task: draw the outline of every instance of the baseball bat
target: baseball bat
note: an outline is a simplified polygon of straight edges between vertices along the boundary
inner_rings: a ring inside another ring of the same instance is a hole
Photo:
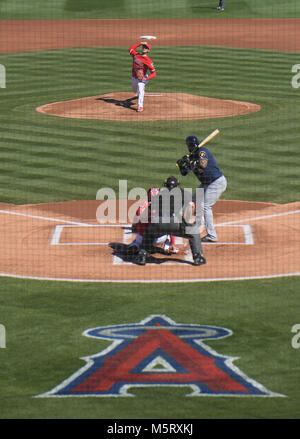
[[[219,129],[214,130],[212,133],[211,133],[204,139],[203,139],[197,147],[194,147],[196,148],[194,149],[199,148],[203,146],[207,143],[220,132]],[[179,166],[177,162],[176,164],[177,168]],[[191,154],[187,155],[187,157],[191,156],[189,155]]]
[[[199,147],[203,146],[207,143],[220,132],[217,128],[216,130],[215,130],[211,133],[203,140],[202,140],[198,146]]]

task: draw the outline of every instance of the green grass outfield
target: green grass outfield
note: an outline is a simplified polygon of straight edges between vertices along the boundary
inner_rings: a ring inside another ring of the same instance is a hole
[[[300,418],[300,351],[291,347],[291,327],[299,322],[299,277],[270,280],[168,284],[66,283],[0,278],[0,323],[6,326],[7,348],[0,350],[0,418],[94,418],[107,419],[142,418],[172,419],[259,418]],[[222,132],[209,144],[230,183],[223,198],[285,203],[299,200],[299,143],[300,90],[291,88],[292,66],[299,62],[299,54],[214,47],[192,47],[168,48],[158,47],[151,53],[159,74],[146,91],[182,92],[226,99],[246,100],[262,105],[262,111],[246,116],[211,120],[134,123],[99,121],[81,121],[47,116],[35,112],[36,107],[50,102],[130,89],[131,60],[125,48],[88,48],[0,55],[0,63],[6,67],[7,87],[0,90],[0,202],[21,204],[80,199],[95,199],[98,188],[108,186],[118,190],[118,179],[128,179],[128,187],[159,185],[167,175],[176,173],[175,161],[186,151],[184,141],[187,134],[196,134],[201,138],[217,127]],[[83,357],[104,350],[110,343],[81,336],[84,330],[97,326],[138,322],[151,314],[165,314],[178,323],[224,326],[234,331],[231,337],[206,343],[220,354],[239,357],[235,364],[246,374],[274,392],[285,394],[286,398],[186,398],[186,389],[134,389],[135,398],[33,398],[38,394],[49,391],[84,365]],[[101,2],[101,10],[97,9],[98,2],[86,1],[83,9],[82,2],[2,1],[0,7],[1,19],[32,18],[212,17],[216,1],[150,1],[143,5],[130,1]],[[299,1],[227,1],[226,17],[293,17],[300,16]],[[181,182],[188,187],[196,186],[195,179],[190,175]],[[120,71],[115,68],[116,56],[122,60]]]
[[[0,349],[1,367],[1,418],[99,418],[103,419],[146,418],[173,419],[252,418],[299,418],[299,405],[300,351],[292,348],[292,326],[299,321],[299,285],[296,278],[286,278],[274,281],[268,280],[175,285],[99,284],[61,283],[10,279],[2,280],[0,287],[0,306],[7,333],[7,349]],[[232,329],[233,335],[224,339],[205,343],[221,354],[240,358],[233,363],[245,373],[272,391],[286,395],[286,397],[198,397],[190,398],[185,396],[191,390],[171,388],[130,389],[136,398],[33,398],[33,396],[49,391],[85,364],[81,357],[97,353],[109,346],[110,342],[94,340],[81,335],[84,330],[103,325],[138,322],[149,315],[158,313],[166,315],[178,323],[195,323],[220,326]]]
[[[88,48],[21,53],[0,56],[0,63],[6,67],[7,87],[0,90],[0,157],[2,166],[0,183],[1,201],[20,204],[77,199],[95,199],[98,189],[109,186],[117,191],[119,179],[128,179],[128,189],[141,186],[146,189],[151,185],[161,185],[166,176],[179,173],[175,162],[186,152],[185,137],[191,133],[203,138],[217,127],[221,133],[209,144],[229,182],[225,197],[229,199],[237,199],[285,203],[298,200],[300,191],[299,170],[300,163],[299,140],[300,89],[294,89],[291,85],[293,74],[291,70],[298,57],[297,53],[286,53],[212,47],[190,47],[170,48],[158,47],[152,53],[159,75],[148,85],[147,92],[182,92],[218,98],[248,101],[261,105],[262,111],[245,116],[216,119],[188,121],[166,121],[137,123],[66,119],[37,113],[36,107],[48,103],[120,91],[130,91],[131,58],[126,48]],[[197,185],[193,175],[181,179],[186,188]],[[118,70],[114,68],[116,58],[120,61]]]
[[[272,18],[300,17],[300,6],[298,0],[226,0],[225,10],[222,14],[216,10],[218,4],[218,0],[149,0],[145,2],[137,0],[21,0],[0,0],[0,13],[1,19],[48,19],[105,18],[180,18],[219,17],[226,18],[230,17],[239,18],[244,17],[263,18],[267,17]]]

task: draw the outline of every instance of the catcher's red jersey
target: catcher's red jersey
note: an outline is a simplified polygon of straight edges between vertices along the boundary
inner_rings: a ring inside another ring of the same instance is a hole
[[[149,227],[151,220],[151,209],[148,209],[147,215],[143,218],[143,222],[139,221],[142,214],[151,204],[150,202],[144,201],[140,206],[137,211],[136,216],[133,222],[133,227],[138,234],[143,235],[144,231]],[[145,223],[146,218],[147,216],[148,221],[146,222]]]
[[[147,78],[147,80],[154,78],[156,75],[156,71],[153,64],[152,60],[146,55],[142,55],[135,50],[140,44],[140,43],[130,46],[129,51],[130,55],[133,57],[132,76],[135,78],[140,79],[138,76],[138,71],[143,70],[143,75],[145,76],[149,68],[150,74]]]
[[[151,223],[151,217],[152,213],[155,213],[155,211],[150,209],[151,203],[147,201],[143,201],[137,210],[132,226],[134,232],[142,236]],[[175,237],[174,235],[170,235],[171,245],[174,246],[175,244]],[[143,221],[140,220],[142,215],[143,215]],[[147,209],[146,216],[145,213],[145,209]],[[145,220],[147,219],[148,221]]]

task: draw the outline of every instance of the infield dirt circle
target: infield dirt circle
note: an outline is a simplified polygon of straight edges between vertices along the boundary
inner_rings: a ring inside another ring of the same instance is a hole
[[[0,275],[24,278],[94,282],[182,282],[263,278],[294,275],[300,275],[300,237],[299,230],[300,202],[283,205],[219,200],[214,207],[215,220],[219,238],[218,243],[202,245],[208,264],[198,267],[193,266],[187,243],[183,239],[176,244],[182,249],[179,255],[169,256],[156,253],[145,267],[138,266],[122,256],[120,249],[134,238],[126,223],[97,224],[96,217],[99,201],[92,200],[18,206],[9,204],[0,204],[0,223],[2,234],[0,261]],[[141,34],[155,35],[157,39],[152,44],[154,60],[155,46],[217,46],[300,52],[300,19],[186,19],[146,20],[6,20],[1,23],[0,36],[2,53],[50,50],[77,47],[128,47],[138,41]],[[249,113],[260,109],[259,103],[239,102],[178,93],[172,94],[160,92],[147,93],[144,112],[140,114],[135,113],[136,103],[130,91],[122,92],[109,90],[107,94],[62,102],[42,103],[37,109],[43,113],[64,117],[121,120],[191,119],[217,117],[224,117]],[[162,115],[156,110],[161,107],[161,98],[168,110]]]

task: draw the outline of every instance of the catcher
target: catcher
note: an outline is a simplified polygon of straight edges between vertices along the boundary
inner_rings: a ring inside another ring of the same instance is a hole
[[[156,71],[153,64],[152,60],[148,57],[148,53],[151,48],[150,44],[146,42],[141,42],[134,45],[129,48],[129,52],[133,59],[132,74],[132,88],[133,92],[137,95],[138,99],[138,105],[137,112],[143,112],[144,96],[144,92],[145,86],[148,82],[148,81],[156,76]],[[137,52],[136,49],[141,45],[141,53]],[[150,75],[147,74],[148,69],[150,71]]]
[[[145,230],[148,228],[151,222],[151,198],[158,195],[161,189],[157,187],[150,187],[147,192],[148,199],[146,201],[142,202],[137,211],[132,226],[132,232],[137,234],[134,240],[128,247],[127,250],[130,254],[137,254],[140,248]],[[157,237],[152,244],[153,248],[157,247],[162,250],[166,254],[180,254],[180,249],[175,246],[175,235],[165,234],[164,235]]]
[[[144,232],[140,249],[135,259],[136,264],[141,265],[146,265],[148,259],[151,253],[152,244],[156,238],[165,234],[170,234],[188,239],[193,257],[194,261],[194,265],[198,266],[207,263],[203,255],[201,241],[199,225],[194,217],[195,208],[195,204],[192,200],[192,194],[188,191],[180,188],[178,180],[173,176],[166,179],[165,186],[156,196],[152,198],[152,211],[151,222]],[[164,191],[169,191],[171,194],[164,196]],[[155,212],[156,205],[158,208]]]

